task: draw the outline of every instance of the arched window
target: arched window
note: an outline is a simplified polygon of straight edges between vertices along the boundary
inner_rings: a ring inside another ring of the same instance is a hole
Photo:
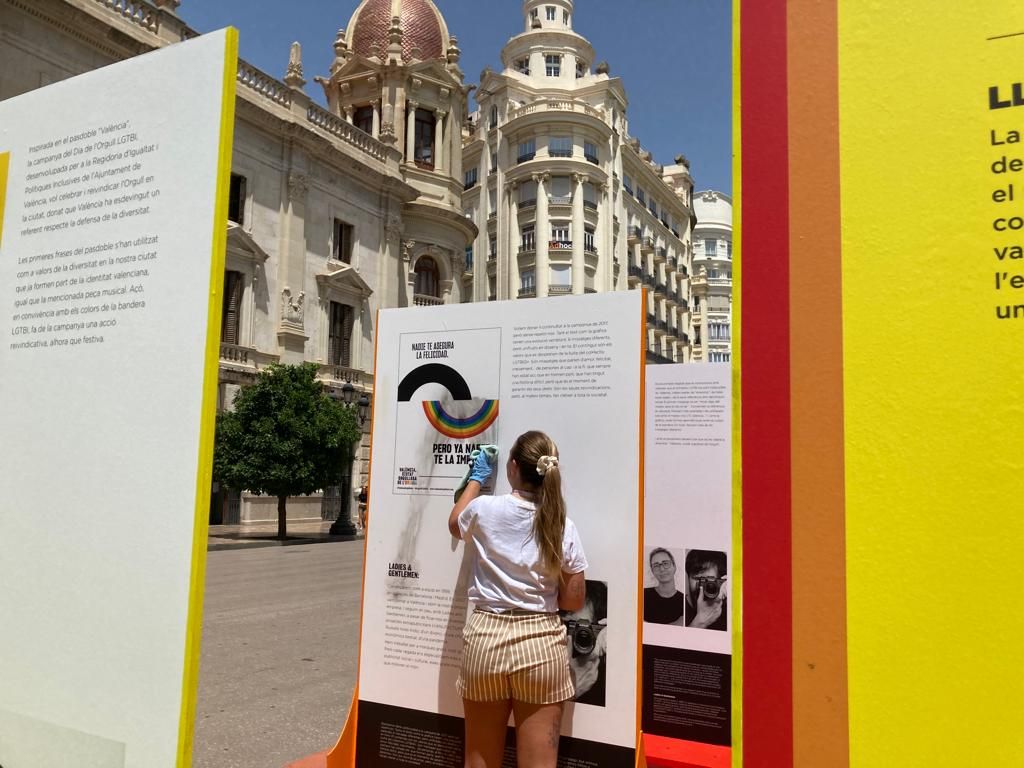
[[[415,289],[415,294],[422,296],[426,296],[440,298],[440,276],[438,267],[434,259],[428,256],[422,256],[417,262],[415,272],[416,276]]]

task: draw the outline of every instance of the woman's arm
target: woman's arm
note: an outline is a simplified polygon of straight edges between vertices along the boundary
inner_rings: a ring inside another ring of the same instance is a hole
[[[463,510],[475,499],[479,496],[482,487],[480,482],[476,480],[470,480],[452,509],[448,521],[448,529],[452,536],[457,539],[461,539],[461,533],[458,522],[458,519]]]
[[[461,533],[458,522],[459,516],[472,501],[479,496],[483,485],[493,472],[492,461],[496,460],[497,452],[496,447],[493,451],[493,458],[488,456],[487,451],[480,449],[471,468],[467,484],[453,507],[448,520],[448,530],[455,539],[461,539]]]
[[[572,574],[562,571],[560,579],[558,594],[558,609],[566,611],[577,611],[583,608],[585,602],[586,590],[584,571]]]

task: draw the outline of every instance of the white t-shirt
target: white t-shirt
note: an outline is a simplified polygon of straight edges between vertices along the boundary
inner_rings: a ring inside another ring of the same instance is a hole
[[[468,597],[473,606],[499,611],[519,609],[543,613],[556,613],[559,576],[543,572],[539,548],[533,536],[535,507],[533,503],[512,495],[482,496],[473,500],[459,516],[458,526],[472,564]],[[570,519],[566,519],[563,536],[562,554],[563,558],[562,570],[568,573],[579,573],[587,568],[588,564],[577,529]]]

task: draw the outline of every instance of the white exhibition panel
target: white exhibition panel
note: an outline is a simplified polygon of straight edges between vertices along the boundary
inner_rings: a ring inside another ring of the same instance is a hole
[[[462,544],[454,541],[446,529],[454,485],[466,469],[458,459],[480,442],[500,445],[495,494],[509,492],[504,470],[509,448],[519,434],[532,428],[548,432],[559,446],[568,514],[579,529],[590,564],[586,578],[607,583],[607,653],[604,706],[576,704],[564,721],[564,733],[576,738],[634,749],[636,737],[637,569],[643,306],[641,292],[381,311],[378,326],[370,521],[365,574],[359,691],[360,700],[461,718],[462,705],[455,688],[466,608]],[[499,417],[479,435],[464,439],[445,437],[425,414],[423,401],[436,401],[446,413],[460,406],[448,387],[434,381],[408,383],[411,370],[427,365],[444,365],[456,370],[469,386],[456,420],[483,413],[490,398],[499,402]],[[403,381],[408,399],[398,402]]]
[[[75,765],[151,768],[176,765],[181,717],[200,443],[199,437],[214,231],[225,224],[215,219],[228,30],[159,50],[0,103],[0,153],[10,153],[0,259],[0,457],[0,765],[13,768]]]
[[[642,569],[644,594],[642,728],[648,734],[723,746],[731,745],[731,654],[733,629],[739,615],[732,611],[732,505],[731,366],[727,364],[648,365],[646,377],[644,541]],[[701,622],[698,606],[701,600],[714,604],[701,591],[701,576],[717,578],[719,611],[714,621]],[[660,581],[651,565],[652,554],[661,548],[658,558],[664,568],[671,557],[672,571],[659,569]],[[687,555],[692,552],[696,579],[687,574]],[[676,594],[663,600],[656,597],[658,587]]]

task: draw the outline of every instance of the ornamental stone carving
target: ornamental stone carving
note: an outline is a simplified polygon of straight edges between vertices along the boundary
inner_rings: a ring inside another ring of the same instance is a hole
[[[402,219],[397,213],[389,213],[385,222],[385,229],[388,239],[393,239],[401,236],[402,230]]]
[[[402,259],[406,262],[411,262],[413,251],[416,245],[416,241],[411,239],[402,241]]]
[[[306,84],[301,57],[301,46],[299,42],[293,42],[290,50],[289,61],[284,79],[284,82],[290,87],[297,90],[302,88]]]
[[[304,202],[309,186],[309,181],[306,175],[294,172],[290,172],[288,178],[288,196],[290,201],[298,203]]]
[[[457,275],[460,274],[466,270],[467,265],[465,253],[461,253],[453,249],[449,254],[453,273]]]
[[[283,323],[301,327],[304,325],[304,302],[305,296],[304,292],[300,292],[296,298],[292,298],[292,293],[289,287],[286,286],[282,291],[282,303],[281,318]]]
[[[338,32],[334,42],[334,50],[337,57],[342,58],[347,54],[348,48],[346,37],[346,32],[344,28],[338,30]]]

